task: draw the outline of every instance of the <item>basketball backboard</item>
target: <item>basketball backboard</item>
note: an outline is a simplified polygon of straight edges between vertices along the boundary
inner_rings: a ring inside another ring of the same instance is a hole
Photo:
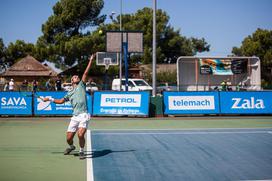
[[[142,53],[143,51],[143,32],[137,31],[107,31],[106,34],[106,51],[109,52],[118,52],[118,53],[122,52],[122,43],[127,43],[128,49],[128,53]]]
[[[96,65],[101,66],[114,65],[118,65],[118,60],[119,58],[118,53],[106,52],[97,52],[96,55]]]

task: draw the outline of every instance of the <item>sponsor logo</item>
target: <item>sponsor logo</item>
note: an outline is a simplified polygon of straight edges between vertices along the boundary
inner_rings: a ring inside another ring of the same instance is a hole
[[[168,98],[169,106],[169,110],[213,110],[215,109],[214,96],[169,96]]]
[[[64,104],[55,104],[56,110],[66,110],[64,111],[68,110],[70,110],[68,111],[72,110],[72,106],[70,102],[70,101],[66,102],[62,103]]]
[[[100,108],[100,113],[109,114],[120,114],[118,115],[126,114],[135,115],[140,114],[144,114],[139,111],[140,110],[125,108],[110,108],[106,109],[104,108]]]
[[[101,94],[101,106],[106,107],[140,107],[141,105],[141,95],[139,94]]]
[[[12,97],[6,98],[8,97],[2,97],[1,100],[1,106],[23,106],[21,105],[26,106],[27,104],[25,100],[24,97]]]
[[[40,99],[37,99],[38,104],[37,105],[37,110],[39,111],[43,110],[48,111],[52,110],[51,102],[49,101],[45,102]],[[51,95],[50,98],[52,98]],[[49,98],[48,95],[47,97]]]
[[[72,110],[72,107],[70,102],[66,102],[62,104],[55,104],[55,109],[52,105],[50,101],[44,102],[40,99],[37,98],[37,110],[40,111],[45,111],[60,110]],[[45,97],[52,98],[52,96],[51,96],[47,96]]]
[[[235,102],[233,102],[232,109],[265,109],[265,107],[263,99],[255,99],[254,97],[250,97],[250,99],[237,98],[233,98],[231,99]]]
[[[1,109],[27,109],[27,103],[24,97],[2,97],[1,100]]]

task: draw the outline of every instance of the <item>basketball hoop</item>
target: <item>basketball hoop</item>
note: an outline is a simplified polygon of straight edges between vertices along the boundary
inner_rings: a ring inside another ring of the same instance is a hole
[[[105,69],[108,70],[111,63],[111,58],[104,58]]]
[[[110,65],[118,65],[118,60],[119,58],[118,53],[102,52],[97,52],[96,55],[96,64],[99,66],[106,66],[106,62]]]

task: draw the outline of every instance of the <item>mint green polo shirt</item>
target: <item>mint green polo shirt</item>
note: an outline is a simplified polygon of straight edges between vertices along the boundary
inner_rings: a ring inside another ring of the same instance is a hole
[[[71,104],[73,109],[73,115],[78,115],[82,113],[87,113],[87,108],[86,91],[86,87],[85,83],[81,80],[77,86],[72,90],[67,93],[64,97],[65,101],[70,101]]]

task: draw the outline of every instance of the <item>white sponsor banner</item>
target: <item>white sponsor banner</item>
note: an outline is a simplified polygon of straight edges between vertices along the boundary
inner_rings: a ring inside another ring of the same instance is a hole
[[[169,96],[168,99],[169,106],[169,110],[214,110],[215,108],[214,96]]]
[[[141,94],[101,94],[101,106],[106,107],[140,107],[141,105]]]

